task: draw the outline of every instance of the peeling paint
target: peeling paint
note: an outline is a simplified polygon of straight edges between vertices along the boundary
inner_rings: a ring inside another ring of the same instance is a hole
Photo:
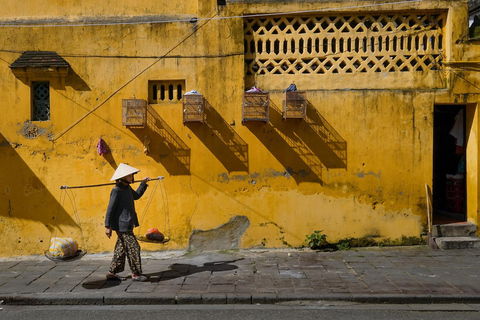
[[[263,181],[269,178],[276,178],[281,177],[289,179],[291,174],[288,172],[283,172],[275,170],[271,168],[260,172],[254,172],[248,175],[234,175],[230,177],[227,173],[222,173],[217,176],[217,181],[221,183],[228,183],[231,181],[238,182],[242,182],[246,181],[253,185],[257,184],[259,181]]]
[[[45,128],[41,128],[33,124],[29,121],[25,121],[21,130],[20,129],[20,134],[26,138],[29,139],[34,139],[42,135],[46,135],[47,134],[47,130]]]
[[[311,171],[308,171],[308,172],[302,169],[301,169],[297,172],[295,172],[292,168],[288,167],[287,170],[287,171],[290,176],[293,175],[297,175],[303,178],[309,176],[311,173]]]
[[[236,216],[231,218],[228,222],[212,230],[193,230],[189,240],[188,249],[190,251],[198,250],[199,251],[226,250],[239,249],[241,237],[250,225],[250,220],[244,216]]]
[[[376,174],[372,171],[366,172],[357,170],[357,171],[356,175],[360,178],[363,178],[368,175],[371,175],[381,180],[381,171],[378,172],[378,174]]]

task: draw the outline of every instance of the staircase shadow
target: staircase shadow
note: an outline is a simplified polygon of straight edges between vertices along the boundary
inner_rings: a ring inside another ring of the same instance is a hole
[[[248,146],[244,140],[236,133],[231,125],[227,123],[221,115],[211,106],[209,102],[205,100],[205,114],[206,118],[204,124],[191,122],[184,123],[222,164],[228,172],[237,171],[243,171],[248,172]]]
[[[311,103],[307,103],[307,117],[303,119],[283,119],[282,111],[270,100],[270,115],[268,124],[246,121],[244,124],[286,169],[298,184],[302,182],[313,182],[323,184],[323,169],[347,168],[347,143],[340,135],[315,108]]]
[[[147,126],[144,128],[137,128],[133,127],[129,129],[137,136],[140,141],[143,141],[147,135],[150,139],[148,156],[154,159],[157,163],[161,163],[171,175],[190,175],[190,149],[174,131],[161,117],[150,104],[147,108]]]

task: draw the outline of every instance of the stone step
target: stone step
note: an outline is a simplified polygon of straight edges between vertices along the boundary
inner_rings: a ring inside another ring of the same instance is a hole
[[[434,238],[443,237],[472,237],[476,236],[477,228],[475,224],[467,222],[459,222],[461,223],[441,224],[432,226],[432,235]]]
[[[440,250],[441,249],[463,249],[480,248],[480,238],[476,237],[439,237],[434,239]]]

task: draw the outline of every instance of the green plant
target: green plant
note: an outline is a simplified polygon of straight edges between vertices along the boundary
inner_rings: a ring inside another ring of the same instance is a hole
[[[340,250],[350,250],[351,248],[350,242],[347,240],[341,241],[343,240],[339,241],[336,245],[337,249]]]
[[[308,247],[309,247],[314,250],[323,248],[324,247],[328,246],[328,243],[326,239],[328,237],[320,231],[313,231],[315,232],[310,235],[306,235],[305,241]]]

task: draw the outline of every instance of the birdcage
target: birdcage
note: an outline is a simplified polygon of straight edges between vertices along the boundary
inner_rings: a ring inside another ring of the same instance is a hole
[[[122,122],[124,126],[131,126],[142,127],[146,126],[147,104],[146,100],[140,99],[122,99]]]
[[[205,105],[205,101],[203,95],[199,94],[185,94],[183,97],[183,123],[190,122],[199,122],[204,123],[205,119],[205,111],[204,113]]]
[[[284,92],[283,105],[283,119],[304,119],[306,116],[307,105],[306,92],[304,91],[292,91],[290,92]]]
[[[246,121],[263,121],[267,123],[269,120],[269,106],[270,102],[269,97],[269,93],[253,92],[244,92],[242,99],[243,102],[242,107],[242,123]]]

